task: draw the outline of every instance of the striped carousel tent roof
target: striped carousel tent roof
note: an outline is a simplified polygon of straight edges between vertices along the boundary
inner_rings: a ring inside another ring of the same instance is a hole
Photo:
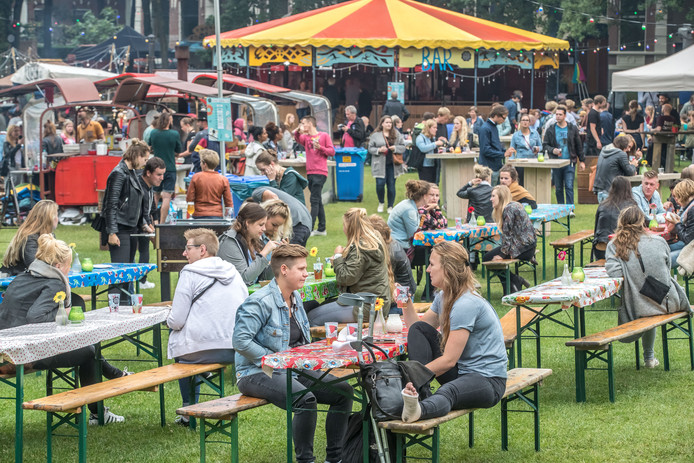
[[[400,47],[482,48],[491,49],[520,50],[546,49],[557,50],[569,49],[569,43],[563,40],[496,23],[410,0],[353,0],[323,8],[230,31],[221,34],[221,47],[250,46],[314,46]],[[204,38],[203,45],[215,46],[215,35]]]

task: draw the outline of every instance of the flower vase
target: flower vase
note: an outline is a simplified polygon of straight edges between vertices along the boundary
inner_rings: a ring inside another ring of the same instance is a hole
[[[79,256],[77,252],[73,250],[73,259],[71,267],[71,272],[76,273],[80,273],[82,270],[81,264],[79,258]]]
[[[641,174],[639,175],[644,175],[647,171],[648,169],[646,165],[641,165],[639,173]]]
[[[386,325],[382,310],[376,310],[376,318],[374,322],[374,332],[373,330],[374,335],[386,335]]]
[[[561,278],[561,282],[563,286],[568,286],[572,285],[573,282],[571,274],[569,271],[569,268],[567,263],[564,264],[564,269]]]
[[[470,219],[468,223],[470,226],[475,227],[477,226],[477,220],[476,216],[474,212],[472,212],[470,216]]]
[[[56,315],[55,322],[57,326],[65,326],[69,323],[68,314],[66,310],[64,305],[64,301],[60,301],[58,309]]]

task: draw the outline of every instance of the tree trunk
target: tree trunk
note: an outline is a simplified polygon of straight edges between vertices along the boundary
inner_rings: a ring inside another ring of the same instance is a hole
[[[150,0],[141,0],[143,12],[143,17],[144,35],[147,36],[152,34],[152,26],[151,9]]]
[[[169,68],[168,57],[169,26],[170,0],[151,0],[152,8],[153,24],[154,34],[157,38],[160,47],[162,68]]]
[[[42,54],[44,58],[53,58],[52,37],[52,33],[51,29],[53,20],[52,21],[53,7],[53,0],[44,0],[43,21],[42,27],[43,29],[43,52]]]

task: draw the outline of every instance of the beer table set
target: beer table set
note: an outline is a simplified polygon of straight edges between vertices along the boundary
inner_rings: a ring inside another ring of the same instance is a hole
[[[163,354],[161,340],[161,324],[166,321],[170,311],[170,307],[143,307],[141,313],[133,313],[131,307],[122,305],[119,312],[110,312],[109,307],[87,312],[83,323],[58,327],[55,322],[31,324],[0,330],[0,365],[14,364],[17,370],[13,379],[10,375],[0,375],[0,383],[10,386],[14,391],[14,396],[2,398],[15,400],[15,462],[21,462],[23,458],[23,413],[25,370],[26,365],[60,354],[76,350],[97,343],[97,359],[101,349],[100,342],[110,340],[103,348],[107,348],[125,341],[132,343],[140,350],[151,356],[158,366],[163,365]],[[160,410],[163,421],[164,407],[164,388],[159,388]],[[140,336],[152,331],[153,339],[151,344],[143,341]]]
[[[157,269],[157,264],[114,263],[107,263],[103,264],[94,264],[92,271],[86,272],[84,271],[76,273],[70,272],[68,279],[71,288],[91,287],[91,309],[96,310],[97,295],[102,294],[109,289],[98,291],[99,286],[120,284],[125,283],[134,282],[136,288],[135,293],[139,293],[139,280],[150,272]],[[2,294],[6,289],[15,277],[6,277],[0,279],[0,302],[2,299]]]
[[[521,291],[507,295],[502,298],[502,303],[516,308],[516,340],[517,362],[516,367],[522,367],[522,339],[523,327],[521,323],[521,310],[525,309],[535,314],[534,319],[526,324],[526,330],[531,324],[535,324],[534,335],[537,345],[536,355],[538,369],[541,365],[540,342],[540,321],[547,320],[572,331],[573,340],[586,335],[585,312],[585,307],[606,299],[617,294],[621,288],[623,283],[622,278],[613,278],[608,276],[604,267],[584,268],[585,278],[584,282],[577,282],[569,286],[562,285],[561,277]],[[577,384],[584,371],[578,366],[578,354],[576,354],[575,369]],[[573,308],[573,320],[569,317],[568,322],[563,319],[564,313]]]
[[[357,378],[359,373],[359,355],[365,362],[370,364],[373,360],[365,348],[359,353],[353,350],[339,353],[335,353],[327,340],[321,340],[284,351],[267,355],[262,358],[261,367],[267,374],[271,374],[275,370],[287,370],[287,397],[286,402],[287,424],[287,462],[291,463],[293,459],[293,438],[292,425],[293,403],[294,399],[317,388],[324,387],[330,388],[332,384]],[[388,358],[394,358],[407,353],[407,331],[397,333],[390,333],[381,340],[377,337],[373,342],[387,353]],[[292,375],[311,377],[303,374],[304,371],[322,371],[326,372],[312,386],[300,392],[294,393],[292,389]],[[364,444],[362,448],[363,456],[363,461],[368,461],[369,441],[368,437],[369,427],[366,419],[363,431]],[[330,381],[324,380],[331,371],[338,368],[355,370],[351,374],[339,376],[336,380]],[[365,392],[357,391],[353,399],[362,404],[362,410],[366,402]],[[378,350],[374,348],[374,354],[378,360],[384,360],[385,356]]]

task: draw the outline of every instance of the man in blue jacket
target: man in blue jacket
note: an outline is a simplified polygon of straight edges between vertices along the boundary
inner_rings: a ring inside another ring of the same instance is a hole
[[[504,102],[504,106],[508,111],[508,115],[509,121],[512,127],[512,131],[515,131],[517,127],[517,117],[520,110],[520,102],[524,96],[520,90],[515,90],[512,94],[510,99]]]
[[[510,156],[510,148],[505,152],[501,144],[498,132],[497,126],[503,123],[507,117],[508,111],[504,106],[499,105],[492,109],[488,119],[483,123],[478,132],[479,145],[480,149],[478,161],[479,164],[488,167],[492,170],[492,186],[497,185],[499,178],[499,171],[503,164],[503,160],[505,156]]]

